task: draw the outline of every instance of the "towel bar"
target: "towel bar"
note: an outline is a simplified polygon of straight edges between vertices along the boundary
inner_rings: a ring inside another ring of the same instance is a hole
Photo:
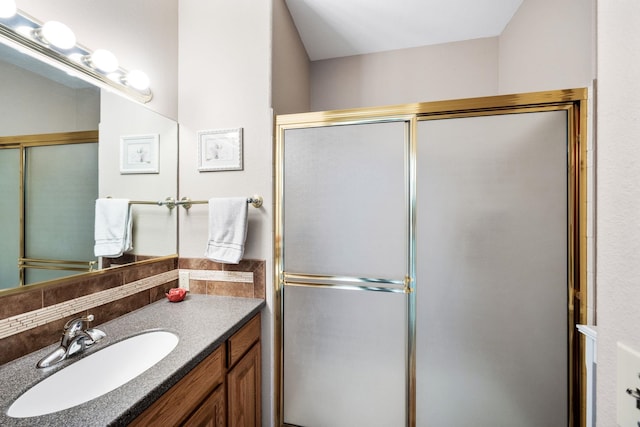
[[[143,201],[133,200],[129,201],[129,204],[155,205],[160,206],[166,206],[170,211],[174,208],[179,205],[184,207],[188,211],[192,205],[197,204],[208,204],[208,201],[191,201],[189,197],[184,197],[178,201],[177,201],[171,197],[167,197],[164,201]],[[254,195],[254,196],[247,198],[247,203],[251,203],[253,207],[260,208],[263,204],[263,200],[262,196]],[[111,199],[111,196],[106,197]]]
[[[146,201],[130,200],[128,204],[154,205],[161,206],[165,206],[170,210],[171,210],[176,207],[176,202],[174,198],[170,197],[168,197],[163,201]],[[111,196],[107,196],[108,199],[112,198]]]
[[[163,201],[130,201],[129,204],[139,204],[150,205],[165,206],[170,210],[172,210],[176,205],[176,201],[172,197],[168,197]]]
[[[175,205],[180,205],[187,210],[189,210],[193,204],[208,204],[208,201],[191,201],[188,197],[184,197],[179,200],[175,202]],[[247,203],[251,203],[254,208],[260,208],[263,204],[263,200],[262,196],[254,195],[254,196],[247,198]]]

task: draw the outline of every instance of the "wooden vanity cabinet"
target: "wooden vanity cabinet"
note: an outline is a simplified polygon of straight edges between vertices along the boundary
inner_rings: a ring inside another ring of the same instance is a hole
[[[224,389],[225,365],[225,344],[223,344],[193,369],[183,378],[157,400],[130,424],[130,426],[177,426],[183,424],[199,407],[202,402],[218,388]]]
[[[211,427],[256,427],[261,425],[261,377],[260,314],[257,314],[237,332],[192,370],[133,421],[129,426],[160,426]]]
[[[227,426],[232,427],[253,427],[261,425],[261,374],[260,319],[259,314],[250,321],[227,342],[228,361],[227,366],[228,370],[226,379],[227,389]]]
[[[225,390],[224,385],[219,385],[214,391],[196,410],[182,425],[185,427],[226,427],[226,419]]]

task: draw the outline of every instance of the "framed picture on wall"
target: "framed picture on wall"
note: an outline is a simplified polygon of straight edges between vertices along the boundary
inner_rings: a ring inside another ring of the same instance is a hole
[[[231,129],[207,130],[198,132],[198,169],[200,172],[209,171],[220,171],[243,170],[243,135],[242,128],[235,128]]]
[[[120,174],[134,174],[159,173],[159,134],[151,134],[149,135],[132,135],[120,137]]]

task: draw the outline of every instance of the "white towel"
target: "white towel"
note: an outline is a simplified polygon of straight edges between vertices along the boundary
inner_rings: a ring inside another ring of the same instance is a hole
[[[247,229],[247,198],[214,198],[209,200],[209,236],[207,246],[204,257],[217,262],[231,264],[238,264],[242,258],[244,251],[244,247]]]
[[[128,199],[115,199],[108,198],[104,199],[97,199],[95,207],[95,224],[94,235],[95,241],[94,252],[95,256],[114,257],[119,257],[125,252],[132,249],[132,220],[131,207]]]

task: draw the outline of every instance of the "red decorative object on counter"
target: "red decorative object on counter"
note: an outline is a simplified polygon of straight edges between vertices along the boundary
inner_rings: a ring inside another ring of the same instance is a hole
[[[172,302],[178,302],[183,301],[187,293],[186,289],[180,288],[173,288],[169,290],[169,291],[166,295],[169,301]]]

